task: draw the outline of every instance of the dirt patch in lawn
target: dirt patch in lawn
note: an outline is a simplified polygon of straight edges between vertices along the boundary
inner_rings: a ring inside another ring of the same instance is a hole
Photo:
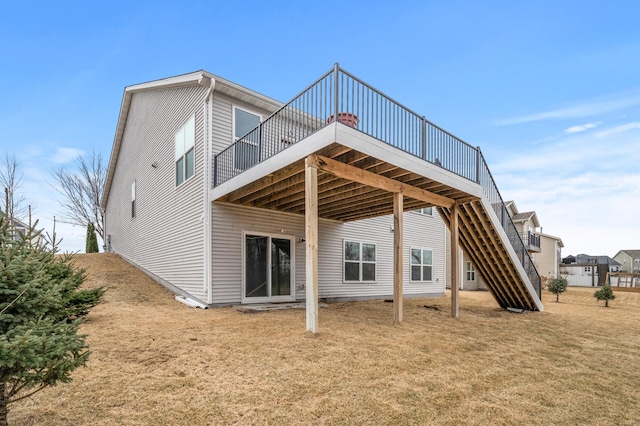
[[[545,313],[510,313],[499,309],[488,292],[461,292],[461,318],[450,318],[449,298],[405,299],[405,322],[394,326],[392,304],[382,301],[332,303],[319,310],[320,335],[313,336],[305,332],[305,310],[279,310],[248,315],[238,312],[237,307],[203,310],[191,308],[175,301],[171,293],[113,254],[77,255],[77,265],[88,268],[88,286],[107,286],[106,300],[92,311],[82,328],[93,352],[87,366],[74,372],[72,382],[48,389],[11,407],[10,422],[15,425],[90,425],[321,424],[495,424],[635,424],[640,418],[640,293],[619,293],[608,309],[594,300],[592,289],[569,288],[556,304],[554,295],[544,294]]]

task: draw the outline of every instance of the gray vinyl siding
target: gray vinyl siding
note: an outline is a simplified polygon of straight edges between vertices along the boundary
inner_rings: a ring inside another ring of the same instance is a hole
[[[319,224],[319,297],[329,299],[391,296],[393,292],[393,247],[392,216],[386,216],[377,218],[345,223],[323,220]],[[240,303],[242,294],[242,231],[294,236],[296,300],[305,299],[305,244],[300,242],[304,235],[304,216],[269,211],[227,204],[212,203],[213,236],[212,241],[212,300],[213,304]],[[430,217],[407,211],[404,215],[404,246],[403,251],[404,295],[420,294],[443,295],[445,290],[444,222],[436,215]],[[344,239],[377,243],[377,282],[343,283],[343,243]],[[410,247],[433,249],[433,280],[429,282],[410,282]]]
[[[256,114],[260,114],[263,120],[269,116],[271,112],[259,108],[238,100],[236,100],[224,94],[214,91],[212,98],[213,102],[212,145],[212,154],[215,155],[224,150],[234,142],[233,127],[233,107],[235,106]]]
[[[106,232],[111,235],[112,250],[149,272],[198,298],[206,301],[204,263],[204,224],[202,220],[204,212],[204,178],[203,157],[204,151],[203,99],[207,88],[193,85],[188,87],[138,92],[133,95],[106,211]],[[195,112],[195,174],[179,187],[175,187],[175,156],[174,135]],[[136,180],[136,218],[131,218],[131,183]],[[157,162],[157,169],[151,166]]]

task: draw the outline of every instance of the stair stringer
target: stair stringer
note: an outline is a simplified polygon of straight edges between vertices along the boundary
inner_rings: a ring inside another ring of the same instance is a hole
[[[464,252],[474,264],[479,274],[484,281],[488,289],[502,308],[514,308],[543,311],[543,306],[530,280],[494,210],[486,199],[480,199],[459,205],[459,242]],[[438,208],[449,229],[451,225],[450,217],[451,211],[446,208]]]

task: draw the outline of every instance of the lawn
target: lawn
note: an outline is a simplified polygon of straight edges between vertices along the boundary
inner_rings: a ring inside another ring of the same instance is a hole
[[[333,303],[319,310],[319,335],[305,333],[305,310],[286,310],[247,314],[234,307],[204,310],[190,308],[173,300],[173,295],[115,255],[77,255],[77,264],[89,269],[88,286],[108,286],[104,302],[93,310],[82,328],[93,352],[87,366],[74,372],[72,382],[47,389],[11,407],[9,422],[14,425],[103,425],[312,424],[316,425],[349,424],[395,425],[428,424],[504,425],[517,424],[564,424],[631,425],[640,423],[640,293],[618,293],[608,309],[593,298],[593,289],[569,288],[555,304],[555,295],[544,293],[545,312],[519,314],[502,311],[487,292],[461,292],[460,318],[450,317],[450,298],[405,299],[403,325],[393,325],[393,304],[380,301]]]

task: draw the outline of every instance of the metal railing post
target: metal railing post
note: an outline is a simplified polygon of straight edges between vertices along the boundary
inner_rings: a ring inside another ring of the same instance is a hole
[[[477,146],[476,149],[476,183],[480,184],[480,159],[481,151],[479,146]]]
[[[218,175],[217,177],[218,161],[218,156],[214,157],[213,179],[213,188],[217,187]]]
[[[421,142],[422,146],[422,159],[426,161],[427,161],[427,151],[426,132],[427,126],[426,119],[423,115],[421,119],[422,125],[422,138]]]
[[[339,95],[338,85],[339,83],[339,64],[335,62],[334,67],[334,122],[338,121]]]
[[[258,128],[258,139],[259,137],[258,146],[258,150],[259,148],[258,155],[258,163],[262,161],[263,140],[263,134],[262,130],[263,126],[263,123],[261,123]]]

